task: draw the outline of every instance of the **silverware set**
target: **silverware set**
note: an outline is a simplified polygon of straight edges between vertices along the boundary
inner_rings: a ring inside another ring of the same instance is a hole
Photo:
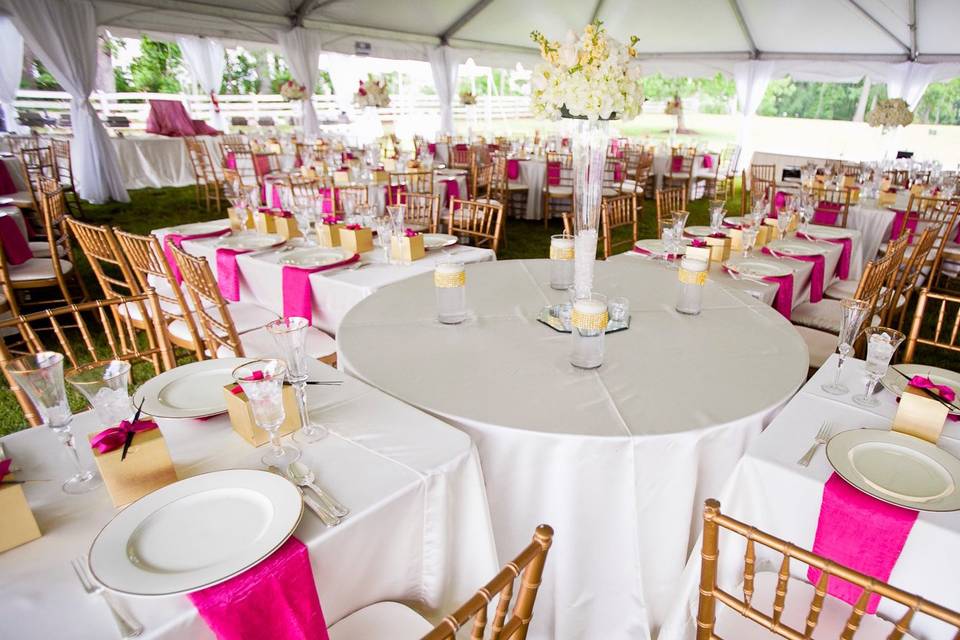
[[[297,486],[306,506],[318,516],[325,525],[332,527],[339,525],[350,510],[315,483],[315,475],[310,468],[299,462],[292,462],[285,470],[275,466],[270,466],[270,471],[287,479]],[[303,490],[306,488],[313,492],[317,500]]]
[[[132,614],[126,611],[114,597],[92,578],[87,567],[86,559],[82,556],[71,560],[71,565],[84,591],[90,595],[100,595],[108,607],[122,638],[132,638],[140,636],[145,629]]]
[[[832,434],[832,428],[829,422],[824,421],[814,438],[814,443],[802,457],[797,462],[798,466],[807,467],[809,465],[820,446],[826,445]]]

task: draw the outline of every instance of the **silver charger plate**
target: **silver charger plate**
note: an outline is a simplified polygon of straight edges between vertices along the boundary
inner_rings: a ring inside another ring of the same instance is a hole
[[[547,305],[541,309],[537,316],[537,320],[558,332],[565,333],[571,333],[572,329],[564,324],[558,314],[557,309],[560,305]],[[631,316],[628,315],[625,321],[609,320],[605,333],[607,334],[625,330],[629,328]]]

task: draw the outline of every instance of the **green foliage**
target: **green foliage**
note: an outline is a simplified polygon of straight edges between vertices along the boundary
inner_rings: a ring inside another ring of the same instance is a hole
[[[836,120],[853,120],[863,88],[863,81],[853,84],[809,82],[796,82],[790,77],[771,81],[757,112],[760,116],[768,116]],[[873,85],[866,104],[868,110],[875,100],[886,96],[886,85]]]
[[[182,54],[177,44],[155,41],[144,35],[141,39],[140,54],[131,63],[128,70],[121,69],[119,74],[115,73],[118,91],[135,91],[169,93],[181,92],[181,86],[176,74],[182,66]]]
[[[241,50],[231,55],[230,51],[225,51],[225,63],[223,79],[220,90],[221,94],[252,94],[259,93],[260,85],[260,80],[257,68],[257,59],[253,56]]]
[[[915,122],[921,123],[955,125],[960,124],[960,78],[942,83],[933,83],[929,85],[915,113]]]
[[[22,89],[33,89],[53,91],[62,91],[62,88],[54,77],[45,67],[39,59],[33,59],[30,69],[33,83],[31,84],[30,79],[22,77],[20,87]]]
[[[733,80],[718,73],[715,77],[707,78],[668,78],[659,74],[645,77],[643,81],[644,97],[654,101],[664,101],[679,95],[681,99],[696,96],[700,99],[700,112],[721,114],[729,112],[730,99],[735,95],[735,85]]]

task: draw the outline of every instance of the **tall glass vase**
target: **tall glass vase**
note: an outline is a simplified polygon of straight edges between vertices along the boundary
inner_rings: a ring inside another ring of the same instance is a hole
[[[572,149],[575,252],[574,285],[577,297],[589,297],[592,292],[597,247],[604,172],[609,135],[609,122],[604,120],[570,119]]]

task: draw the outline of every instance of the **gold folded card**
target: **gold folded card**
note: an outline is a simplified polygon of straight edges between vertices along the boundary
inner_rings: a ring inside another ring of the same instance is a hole
[[[0,527],[0,553],[40,537],[41,533],[24,493],[21,484],[5,484],[0,486],[0,513],[3,521]],[[6,475],[5,479],[16,479],[12,475]]]
[[[340,245],[348,254],[361,253],[373,250],[372,230],[367,228],[352,229],[345,227],[339,230]]]
[[[300,232],[295,219],[292,215],[286,217],[275,215],[265,212],[257,212],[254,217],[256,230],[261,233],[279,234],[287,240],[301,236]]]
[[[939,438],[948,415],[948,408],[940,402],[930,397],[923,391],[907,385],[904,390],[893,421],[892,430],[926,440],[935,444]]]
[[[234,382],[224,387],[223,393],[226,399],[228,413],[233,430],[251,445],[258,447],[268,442],[269,438],[267,432],[257,426],[253,416],[246,396]],[[283,403],[285,418],[279,430],[281,437],[300,428],[301,424],[298,406],[293,386],[283,386]],[[236,388],[238,393],[232,392]]]
[[[159,427],[150,430],[136,433],[124,459],[122,453],[122,447],[103,453],[94,448],[92,453],[101,476],[115,507],[124,506],[157,489],[177,481],[177,476],[163,436]],[[88,436],[91,441],[97,434],[92,433]]]
[[[346,226],[341,223],[333,224],[321,223],[316,226],[319,246],[327,248],[336,247],[341,245],[340,231]]]
[[[418,234],[413,236],[406,236],[400,237],[394,236],[391,240],[391,258],[403,262],[411,262],[424,257],[425,253],[423,235]]]
[[[719,238],[707,237],[705,240],[710,250],[710,261],[715,262],[722,262],[730,256],[732,242],[729,237]]]

